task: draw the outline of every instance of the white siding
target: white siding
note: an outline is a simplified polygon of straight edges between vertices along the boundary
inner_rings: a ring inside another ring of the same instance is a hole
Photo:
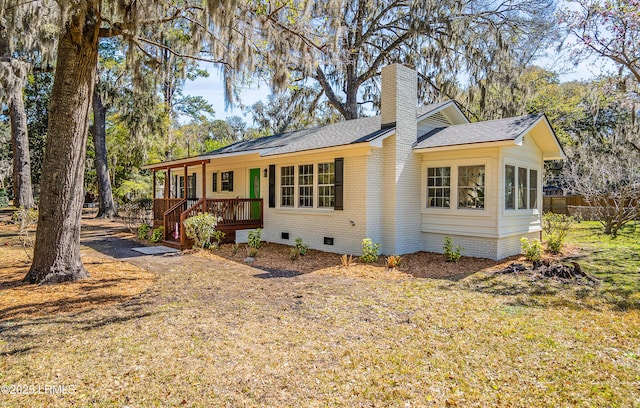
[[[498,237],[498,211],[497,207],[499,186],[498,171],[497,165],[499,152],[497,148],[489,149],[465,150],[423,154],[421,181],[421,195],[422,232],[441,234],[458,234],[477,237]],[[459,166],[469,166],[472,165],[485,165],[485,209],[468,209],[464,208],[458,209],[457,186],[457,171]],[[427,208],[426,197],[426,181],[427,167],[451,166],[451,205],[449,209],[437,208]]]
[[[501,157],[499,170],[500,178],[500,191],[499,234],[501,237],[514,235],[523,236],[528,233],[540,232],[541,226],[542,200],[541,202],[542,190],[543,164],[541,152],[531,136],[525,135],[522,146],[505,147],[501,149]],[[504,180],[505,165],[509,164],[518,167],[523,167],[529,169],[533,169],[538,171],[538,178],[537,182],[538,192],[538,198],[537,209],[505,209],[504,197],[505,193],[504,189],[505,185]]]

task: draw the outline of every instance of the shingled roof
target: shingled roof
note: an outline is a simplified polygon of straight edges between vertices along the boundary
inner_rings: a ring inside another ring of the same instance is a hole
[[[205,154],[205,156],[235,153],[246,153],[254,151],[260,151],[261,156],[269,156],[332,147],[368,142],[386,134],[395,131],[393,127],[381,129],[381,116],[374,116],[365,118],[349,120],[325,126],[279,134],[245,141],[241,141]],[[453,100],[434,104],[426,105],[417,109],[417,117],[423,116],[446,105],[453,103]]]
[[[533,114],[531,115],[480,122],[437,128],[419,137],[414,147],[416,149],[440,147],[502,141],[515,140],[519,137],[524,134],[544,116],[543,114]]]

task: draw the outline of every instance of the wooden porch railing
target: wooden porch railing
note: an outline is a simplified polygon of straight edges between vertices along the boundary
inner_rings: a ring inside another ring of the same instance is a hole
[[[186,219],[201,213],[207,212],[220,217],[217,228],[229,232],[245,228],[258,228],[263,226],[263,199],[259,198],[210,199],[202,198],[198,200],[186,199],[157,199],[154,208],[160,208],[156,204],[164,205],[169,200],[173,200],[173,205],[161,214],[165,231],[165,240],[174,241],[179,241],[182,247],[187,246],[187,239],[183,226]],[[175,239],[176,226],[177,224],[179,238]]]
[[[182,213],[188,208],[186,199],[179,199],[172,207],[165,211],[163,215],[164,235],[164,240],[176,240],[174,236],[177,226],[179,230],[184,230],[181,227],[181,221],[180,217]]]
[[[168,210],[173,207],[184,199],[182,198],[155,198],[154,201],[153,210],[154,220],[159,221],[164,221],[164,213]]]

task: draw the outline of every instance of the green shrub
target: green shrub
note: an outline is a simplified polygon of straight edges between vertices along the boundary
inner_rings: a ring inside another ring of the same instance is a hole
[[[374,243],[370,238],[366,238],[362,240],[363,253],[359,260],[366,263],[372,263],[378,260],[379,253],[379,249],[380,243]]]
[[[547,240],[547,249],[553,253],[558,253],[561,251],[563,243],[568,233],[575,221],[575,219],[571,216],[548,212],[544,214],[542,222],[542,227]]]
[[[8,206],[9,204],[9,199],[5,189],[0,189],[0,208],[3,208]]]
[[[296,238],[295,241],[295,249],[298,251],[299,255],[303,256],[306,255],[307,251],[308,251],[309,247],[308,245],[304,244],[302,238]]]
[[[150,240],[153,243],[158,243],[164,240],[164,228],[165,227],[161,226],[153,230],[151,235]]]
[[[248,237],[248,246],[251,248],[258,249],[260,248],[261,238],[261,229],[259,228],[249,232]]]
[[[225,236],[226,235],[223,231],[217,230],[216,229],[213,233],[212,238],[216,241],[216,245],[219,246],[222,240]]]
[[[542,244],[540,240],[536,238],[530,241],[525,237],[520,238],[522,252],[525,256],[525,258],[529,261],[535,262],[540,260],[542,256]]]
[[[194,248],[210,248],[211,244],[211,239],[214,235],[215,229],[219,218],[209,213],[202,213],[189,218],[184,222],[185,234],[194,241]]]
[[[454,245],[454,241],[449,237],[445,237],[443,244],[443,249],[447,262],[457,262],[461,257],[461,252],[465,249],[458,245]]]
[[[138,225],[137,233],[137,237],[140,239],[147,239],[151,230],[151,226],[145,223]]]

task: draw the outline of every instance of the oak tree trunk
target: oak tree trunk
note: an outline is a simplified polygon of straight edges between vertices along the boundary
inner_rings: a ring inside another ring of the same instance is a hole
[[[118,216],[113,198],[111,183],[108,170],[106,138],[106,109],[103,104],[99,93],[94,90],[93,97],[93,114],[94,120],[92,133],[95,152],[95,164],[97,179],[99,198],[99,210],[96,218],[106,218],[110,219]]]
[[[95,80],[98,52],[98,37],[100,25],[98,3],[86,1],[75,9],[76,14],[70,17],[59,36],[56,70],[50,104],[48,130],[44,160],[38,224],[33,263],[24,280],[31,283],[51,284],[89,277],[80,257],[80,234],[87,133],[89,113]]]
[[[11,130],[13,154],[13,186],[14,206],[19,207],[31,208],[34,207],[34,203],[31,180],[31,170],[27,124],[27,120],[22,91],[22,87],[15,86],[11,91],[11,95],[9,101],[9,113],[11,125]]]

